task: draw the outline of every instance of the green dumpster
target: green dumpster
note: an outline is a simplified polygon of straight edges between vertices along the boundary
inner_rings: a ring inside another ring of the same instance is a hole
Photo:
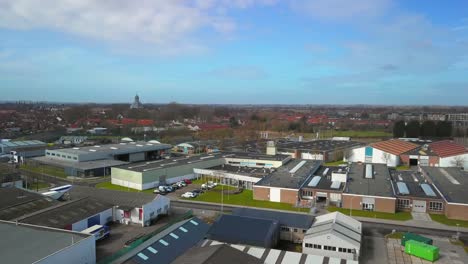
[[[439,257],[439,248],[437,247],[413,240],[408,240],[406,243],[405,248],[405,252],[408,254],[427,260],[432,262],[436,261]]]
[[[405,244],[408,240],[412,240],[420,242],[427,244],[432,245],[433,243],[432,239],[421,236],[420,235],[408,232],[402,236],[401,243],[402,246],[405,246]]]

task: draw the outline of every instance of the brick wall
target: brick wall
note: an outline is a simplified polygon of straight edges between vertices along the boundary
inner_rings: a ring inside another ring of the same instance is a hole
[[[445,204],[446,209],[445,210],[445,215],[448,217],[446,218],[462,220],[468,221],[468,205],[461,205]]]
[[[379,212],[394,213],[395,213],[396,209],[396,199],[388,199],[376,198],[375,201],[375,211]]]
[[[287,190],[281,189],[281,202],[288,203],[294,205],[296,205],[298,200],[299,190]]]
[[[270,200],[269,198],[270,190],[269,188],[265,188],[259,187],[254,186],[253,189],[253,199],[256,200],[265,200],[269,201]]]

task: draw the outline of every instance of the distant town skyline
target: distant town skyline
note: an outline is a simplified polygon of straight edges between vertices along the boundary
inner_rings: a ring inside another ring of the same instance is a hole
[[[0,88],[2,101],[23,100],[61,102],[132,103],[137,92],[143,104],[175,102],[201,104],[295,104],[438,105],[468,105],[468,2],[461,0],[449,1],[335,0],[221,0],[163,1],[159,0],[129,1],[57,1],[5,0],[0,3]]]

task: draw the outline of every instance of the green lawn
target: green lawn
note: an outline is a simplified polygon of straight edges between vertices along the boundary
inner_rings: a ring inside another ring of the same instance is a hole
[[[307,212],[310,210],[306,208],[296,208],[289,204],[285,203],[255,200],[253,198],[253,190],[245,190],[239,194],[233,194],[229,195],[225,194],[223,197],[223,203],[225,204],[240,205],[254,207],[294,211]],[[208,202],[217,203],[221,203],[222,196],[221,193],[213,190],[211,190],[195,198],[187,199],[190,200]],[[221,189],[218,185],[217,189]]]
[[[144,190],[142,191],[135,189],[130,188],[118,185],[115,185],[110,182],[103,182],[98,184],[94,187],[98,188],[114,190],[130,192],[140,192],[149,193],[153,193],[153,189]]]
[[[36,182],[34,183],[27,183],[29,184],[25,187],[28,189],[33,190],[42,189],[50,187],[50,185],[46,183],[42,182]]]
[[[455,220],[449,219],[444,215],[436,214],[429,214],[433,221],[435,221],[446,225],[453,226],[457,226],[457,223],[460,227],[464,227],[467,228],[468,226],[468,221],[459,220]]]
[[[402,166],[398,166],[397,165],[396,170],[409,170],[410,168],[410,166],[406,165],[400,165]]]
[[[24,170],[42,174],[45,174],[58,177],[64,178],[68,177],[67,176],[63,168],[56,167],[47,165],[38,165],[36,166],[34,165],[25,164],[21,166],[21,169]]]
[[[395,233],[386,235],[386,238],[401,239],[402,239],[402,238],[404,234],[403,232],[395,232]]]
[[[328,162],[323,165],[327,166],[338,166],[344,164],[346,164],[346,162],[341,160],[341,161]]]
[[[412,218],[411,213],[407,212],[398,212],[394,214],[390,213],[386,213],[370,211],[356,210],[352,210],[352,216],[362,217],[375,218],[382,219],[395,220],[402,221],[411,220]],[[329,206],[327,210],[330,212],[333,212],[337,211],[342,213],[346,215],[350,215],[350,209],[341,208]]]

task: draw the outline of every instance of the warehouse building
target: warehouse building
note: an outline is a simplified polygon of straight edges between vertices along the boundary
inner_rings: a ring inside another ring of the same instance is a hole
[[[0,232],[5,239],[0,239],[0,254],[2,263],[28,264],[33,263],[39,263],[43,264],[50,263],[60,263],[81,264],[85,263],[92,264],[96,263],[96,254],[95,239],[94,235],[85,234],[63,230],[19,223],[15,222],[0,221]]]
[[[19,217],[16,220],[20,222],[25,223],[75,231],[79,232],[95,225],[104,225],[113,220],[113,206],[110,204],[90,198],[82,198],[72,201],[58,204],[49,208]]]
[[[309,178],[300,190],[301,204],[311,207],[316,207],[332,205],[341,207],[342,199],[342,195],[348,180],[348,175],[349,167],[338,167],[322,166],[314,173],[313,177]]]
[[[314,175],[316,171],[320,168],[321,161],[305,160],[291,160],[282,166],[276,169],[271,173],[263,178],[254,185],[253,190],[253,198],[256,200],[262,200],[288,203],[294,205],[298,205],[300,202],[300,198],[299,191],[304,185],[307,180]]]
[[[236,208],[232,210],[232,214],[237,216],[255,218],[271,220],[275,220],[279,222],[280,228],[280,240],[284,240],[289,241],[296,243],[301,243],[307,230],[311,227],[314,220],[314,217],[308,214],[289,213],[270,210],[260,210],[248,208]]]
[[[59,204],[59,202],[48,197],[46,197],[38,193],[22,189],[12,187],[10,188],[0,188],[0,220],[7,220],[11,221],[28,214],[32,214],[33,213]]]
[[[331,161],[342,160],[346,151],[352,148],[363,146],[364,144],[359,142],[347,140],[315,140],[311,141],[280,141],[276,142],[277,152],[280,154],[288,155],[296,159],[317,160],[321,160],[326,162]]]
[[[218,182],[222,184],[236,187],[246,189],[252,190],[254,185],[269,173],[273,170],[269,168],[260,168],[252,167],[236,166],[225,164],[220,165],[204,169],[200,169],[196,168],[193,170],[197,179],[201,178],[207,181],[213,181]]]
[[[279,241],[280,225],[278,220],[274,220],[259,218],[247,217],[235,215],[225,215],[220,216],[213,224],[209,230],[206,237],[209,239],[232,244],[241,244],[269,248],[273,248],[277,245]]]
[[[331,264],[335,263],[344,264],[356,264],[359,262],[356,260],[352,260],[340,258],[331,257],[319,255],[306,254],[297,252],[268,248],[258,247],[246,245],[228,244],[210,240],[205,240],[199,247],[212,247],[216,246],[227,245],[237,250],[245,253],[258,259],[260,263],[271,264],[281,263],[282,264],[288,264],[292,263],[296,264]],[[211,262],[214,263],[244,263],[242,262],[229,262],[229,255],[224,257],[225,261],[217,262]],[[178,264],[189,262],[174,262]],[[246,261],[245,263],[251,263]]]
[[[113,221],[128,224],[130,223],[145,226],[151,225],[151,222],[164,215],[168,215],[170,208],[170,199],[164,196],[145,193],[126,192],[106,189],[99,189],[83,186],[75,186],[70,192],[70,196],[76,199],[89,197],[99,201],[105,202],[114,206],[113,217]]]
[[[416,171],[407,171],[391,170],[392,184],[396,194],[396,209],[399,211],[408,211],[420,213],[432,213],[441,214],[444,210],[443,201],[439,193],[435,189],[433,185],[429,183],[421,173]]]
[[[0,155],[10,154],[13,152],[15,152],[17,156],[25,158],[35,157],[44,155],[44,151],[47,146],[47,144],[41,141],[35,140],[30,140],[26,141],[0,141]]]
[[[413,143],[398,139],[390,139],[392,140],[383,141],[371,144],[371,145],[362,147],[354,148],[345,156],[345,161],[353,162],[385,164],[391,167],[395,167],[401,164],[401,160],[400,155],[420,147],[419,145]]]
[[[179,222],[169,227],[150,238],[115,261],[113,263],[138,264],[154,263],[163,264],[168,264],[173,262],[178,257],[204,239],[205,236],[210,226],[199,219],[195,217],[190,219]]]
[[[390,178],[390,173],[387,166],[384,164],[366,164],[354,163],[349,166],[348,178],[349,178],[342,196],[342,208],[392,213],[395,213],[396,203],[395,193]]]
[[[33,159],[41,163],[53,166],[65,168],[66,175],[80,177],[89,177],[110,175],[111,167],[126,164],[129,162],[133,162],[160,159],[162,155],[170,150],[171,146],[166,144],[143,142],[131,142],[127,143],[113,144],[61,149],[47,149],[44,157],[40,157]]]
[[[222,153],[218,152],[216,153],[204,154],[200,155],[166,159],[128,164],[123,166],[113,167],[111,171],[112,177],[112,183],[118,185],[140,190],[154,188],[161,184],[173,183],[185,179],[192,179],[205,174],[208,175],[214,173],[207,171],[199,171],[195,172],[195,169],[204,169],[211,168],[225,164],[230,166],[261,169],[266,168],[273,169],[281,166],[291,158],[284,155],[266,155],[251,153]],[[249,182],[255,181],[255,179],[246,180],[246,185]]]
[[[344,259],[358,261],[360,254],[362,235],[362,224],[358,221],[350,217],[338,212],[317,216],[314,223],[305,235],[303,243],[303,253]]]
[[[194,247],[189,250],[182,255],[177,258],[172,264],[212,264],[216,263],[231,264],[236,264],[240,263],[245,264],[264,264],[261,260],[244,252],[240,250],[225,244],[210,246],[202,247]]]
[[[462,170],[458,168],[446,168],[422,167],[421,171],[428,181],[443,199],[443,204],[439,204],[433,209],[443,211],[444,213],[449,219],[468,220],[468,197],[466,194],[468,183],[468,172]],[[439,207],[443,205],[443,209]]]

